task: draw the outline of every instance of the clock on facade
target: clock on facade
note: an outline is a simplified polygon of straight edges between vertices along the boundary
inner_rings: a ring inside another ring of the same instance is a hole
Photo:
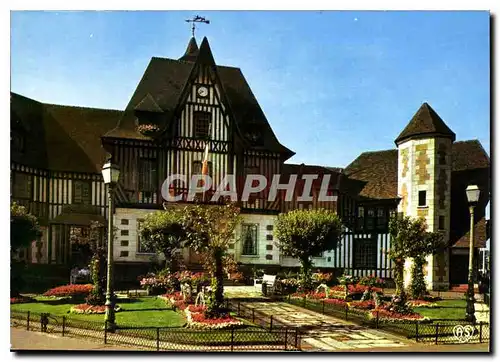
[[[204,97],[208,96],[208,89],[206,87],[202,86],[197,89],[197,93],[199,97]]]

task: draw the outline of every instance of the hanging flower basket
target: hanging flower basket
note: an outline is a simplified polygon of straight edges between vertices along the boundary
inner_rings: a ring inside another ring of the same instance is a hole
[[[137,126],[137,131],[145,136],[151,137],[156,135],[159,133],[160,129],[157,125],[153,124],[142,124]]]

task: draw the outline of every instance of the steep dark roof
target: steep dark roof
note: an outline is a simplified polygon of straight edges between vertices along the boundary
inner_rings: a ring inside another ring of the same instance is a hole
[[[163,110],[164,114],[160,127],[167,127],[180,100],[181,94],[195,65],[192,61],[153,57],[129,102],[122,118],[114,129],[105,135],[109,137],[144,139],[149,139],[136,131],[137,123],[137,118],[134,113],[134,109],[149,93],[157,105]],[[252,145],[253,149],[264,149],[285,154],[290,157],[295,153],[279,143],[279,142],[271,128],[268,121],[240,69],[237,68],[218,65],[214,67],[219,77],[237,126],[243,132],[248,130],[258,129],[262,137],[259,145]],[[204,37],[197,56],[197,61],[206,64],[212,64],[213,58],[208,42]]]
[[[163,111],[158,105],[149,93],[148,93],[138,105],[134,107],[134,110],[138,111],[151,112],[163,112]]]
[[[485,216],[475,223],[474,230],[474,246],[477,248],[482,248],[486,247],[487,233],[487,224]],[[457,248],[468,248],[470,241],[470,231],[467,231],[464,235],[457,240],[452,246]],[[470,230],[470,227],[466,228]]]
[[[178,59],[181,60],[186,61],[190,61],[194,62],[198,56],[199,50],[198,46],[194,37],[192,37],[189,42],[184,55],[180,58]]]
[[[482,168],[488,168],[490,165],[490,160],[488,155],[478,140],[469,140],[467,141],[462,141],[453,143],[452,148],[452,163],[453,171],[461,171]]]
[[[449,128],[435,111],[431,107],[428,103],[423,103],[422,105],[399,136],[396,138],[395,142],[397,145],[407,140],[414,138],[419,138],[431,136],[438,136],[450,138],[454,141],[455,139],[455,133]]]
[[[392,199],[397,197],[398,151],[396,150],[388,150],[363,153],[345,168],[345,172],[349,179],[366,182],[364,186],[359,193],[359,196],[368,198],[381,199]]]
[[[22,163],[26,165],[58,171],[66,171],[96,173],[100,173],[107,152],[102,148],[100,137],[115,125],[122,113],[122,111],[102,109],[44,104],[11,92],[11,112],[27,126],[27,146],[23,155],[18,156],[12,155],[12,161]]]
[[[302,194],[305,181],[302,179],[302,175],[318,175],[318,177],[312,181],[312,186],[310,187],[314,190],[319,190],[323,183],[323,177],[326,175],[330,175],[328,189],[335,190],[340,190],[343,176],[342,173],[323,166],[300,164],[295,164],[283,163],[280,174],[281,172],[280,183],[287,183],[291,175],[298,175],[295,189],[298,193],[297,196]]]
[[[345,173],[350,179],[366,182],[359,194],[359,196],[376,199],[389,199],[397,197],[398,153],[397,149],[387,150],[363,153],[345,168]],[[490,163],[489,158],[478,140],[470,140],[456,142],[452,144],[452,171],[458,171],[471,170],[481,168],[488,168]]]
[[[24,152],[18,153],[11,148],[11,161],[17,163],[32,167],[36,167],[45,168],[47,164],[47,157],[45,137],[45,129],[42,121],[43,109],[43,104],[26,97],[19,95],[15,93],[11,93],[10,102],[11,126],[11,130],[21,131],[25,143]]]

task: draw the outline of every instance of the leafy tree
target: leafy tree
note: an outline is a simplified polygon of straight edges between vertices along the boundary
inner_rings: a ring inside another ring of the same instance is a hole
[[[41,237],[42,233],[36,217],[28,213],[24,207],[19,205],[14,202],[11,205],[10,211],[11,215],[10,221],[11,237],[11,297],[15,297],[19,296],[19,291],[23,284],[22,275],[24,267],[24,263],[16,259],[18,252],[23,248],[29,247],[33,241]]]
[[[28,213],[24,207],[14,202],[11,205],[11,252],[16,253],[21,249],[30,246],[33,241],[41,237],[42,233],[36,217]]]
[[[212,277],[212,281],[211,285],[214,295],[208,307],[208,314],[213,317],[218,316],[223,308],[223,294],[224,260],[229,261],[227,253],[229,243],[234,239],[235,230],[240,221],[239,208],[231,204],[220,206],[197,205],[186,207],[183,212],[183,224],[186,234],[186,245],[192,248],[198,253],[202,254],[206,257],[209,271]]]
[[[311,270],[313,266],[312,258],[314,256],[336,248],[341,239],[342,233],[341,221],[335,213],[324,209],[316,210],[294,210],[278,216],[275,226],[275,234],[277,238],[276,244],[280,250],[284,255],[293,257],[299,259],[301,266],[301,285],[304,290],[309,291],[312,287],[312,277]]]
[[[417,298],[423,296],[426,292],[425,280],[423,273],[423,267],[427,255],[439,252],[444,246],[444,241],[441,233],[428,232],[426,224],[424,219],[413,219],[407,215],[390,220],[389,229],[392,239],[392,245],[389,254],[395,266],[396,295],[403,304],[406,300],[406,294],[404,290],[404,282],[403,278],[405,258],[414,258],[414,264],[412,270],[412,281],[410,286],[410,290],[412,298]]]
[[[413,235],[416,233],[412,229],[411,219],[408,217],[398,217],[396,218],[392,218],[389,223],[389,232],[391,236],[391,247],[388,254],[394,265],[394,269],[396,289],[396,295],[403,305],[406,301],[406,296],[404,288],[404,268],[407,240],[414,239]]]
[[[81,228],[74,228],[70,230],[70,241],[73,246],[78,248],[83,256],[84,263],[87,264],[90,270],[93,287],[91,294],[86,299],[86,303],[93,305],[105,305],[105,298],[107,274],[107,260],[106,249],[102,236],[106,229],[104,225],[96,221],[92,221],[88,229],[88,233],[82,232]],[[115,236],[117,229],[115,227]]]
[[[186,238],[186,233],[182,223],[183,215],[182,210],[176,209],[167,209],[163,211],[158,211],[147,215],[142,223],[139,231],[143,240],[143,245],[150,250],[154,250],[159,254],[163,254],[165,258],[165,268],[169,270],[176,269],[176,265],[172,265],[176,260],[175,256]]]
[[[417,219],[413,221],[416,229],[420,231],[417,237],[408,243],[406,249],[406,256],[414,259],[411,271],[410,295],[414,299],[418,299],[428,294],[424,277],[423,268],[426,262],[426,256],[436,254],[444,249],[445,245],[444,239],[442,233],[438,232],[428,232],[425,219]]]

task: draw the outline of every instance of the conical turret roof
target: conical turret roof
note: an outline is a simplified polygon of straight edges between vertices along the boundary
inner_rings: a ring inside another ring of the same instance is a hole
[[[424,102],[422,105],[412,118],[408,124],[395,141],[396,145],[398,145],[410,139],[432,137],[444,137],[449,138],[453,141],[455,141],[455,134],[445,123],[440,117],[431,107],[428,103]]]

